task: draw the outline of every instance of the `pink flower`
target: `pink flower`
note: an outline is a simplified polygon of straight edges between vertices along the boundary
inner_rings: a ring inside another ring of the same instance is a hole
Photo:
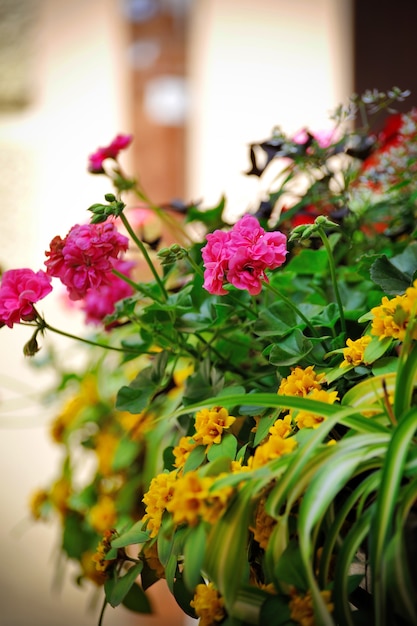
[[[96,224],[74,225],[63,241],[58,235],[51,241],[50,250],[45,253],[49,259],[45,261],[48,275],[58,277],[67,288],[70,299],[75,300],[84,298],[89,289],[97,289],[104,284],[109,284],[111,274],[115,261],[121,253],[126,251],[128,247],[128,238],[118,232],[113,222]]]
[[[116,159],[120,151],[128,147],[133,139],[133,135],[128,135],[119,134],[115,138],[108,146],[98,148],[96,152],[89,156],[89,164],[88,168],[91,173],[104,173],[103,164],[104,160],[108,158]]]
[[[14,323],[18,323],[22,320],[26,321],[30,321],[36,318],[36,313],[34,309],[33,304],[42,299],[52,291],[51,279],[44,271],[40,270],[36,273],[27,268],[4,271],[0,287],[0,326],[4,324],[12,328]]]
[[[106,316],[112,314],[115,310],[115,306],[117,302],[132,295],[134,290],[131,285],[113,273],[109,277],[109,284],[103,284],[97,289],[91,289],[87,292],[83,302],[82,309],[86,314],[86,322],[92,324],[100,324]],[[116,260],[113,268],[130,278],[133,267],[137,264],[133,261]]]
[[[245,214],[228,233],[218,230],[206,236],[207,244],[202,250],[203,261],[205,266],[204,279],[204,286],[206,290],[215,295],[223,295],[228,292],[223,288],[226,283],[231,284],[239,289],[248,290],[251,295],[258,295],[262,288],[262,281],[268,281],[265,269],[275,269],[284,263],[287,252],[286,247],[286,236],[280,232],[266,232],[255,217]]]
[[[232,247],[230,244],[230,233],[218,230],[206,236],[207,244],[202,250],[202,257],[205,265],[204,280],[204,286],[206,290],[215,295],[224,295],[228,292],[223,288],[230,258],[232,251]]]
[[[304,128],[298,131],[293,137],[293,141],[298,144],[306,144],[311,137],[315,140],[320,148],[324,149],[330,147],[335,140],[335,129],[322,129],[318,131],[311,132]]]

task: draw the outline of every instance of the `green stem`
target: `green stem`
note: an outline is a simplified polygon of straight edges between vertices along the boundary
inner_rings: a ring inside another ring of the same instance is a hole
[[[59,335],[84,343],[95,347],[99,347],[105,349],[125,353],[132,353],[137,355],[142,354],[136,350],[108,345],[81,337],[56,328],[47,323],[42,317],[38,316],[38,326],[40,331],[42,332],[46,329]],[[27,325],[33,326],[33,324],[29,324]]]
[[[330,273],[334,292],[337,304],[339,311],[342,331],[345,337],[347,332],[343,306],[337,282],[336,268],[335,266],[333,254],[328,238],[324,230],[321,226],[318,226],[317,231],[322,241],[328,256]]]
[[[145,245],[143,243],[136,235],[124,213],[120,213],[120,218],[127,231],[132,239],[138,247],[145,259],[160,289],[164,299],[167,300],[167,293],[163,283],[149,255]]]
[[[292,300],[288,298],[274,286],[267,282],[264,282],[264,284],[270,291],[276,295],[296,313],[296,315],[300,317],[311,331],[314,337],[319,338],[321,337],[310,321],[300,310],[292,301]]]

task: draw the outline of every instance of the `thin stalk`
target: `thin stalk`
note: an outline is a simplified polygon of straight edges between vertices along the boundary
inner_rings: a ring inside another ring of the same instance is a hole
[[[143,243],[137,236],[130,224],[124,213],[120,213],[120,218],[127,231],[143,255],[160,289],[162,295],[165,300],[167,299],[167,293],[163,283],[149,255],[145,245]]]
[[[328,238],[324,230],[321,226],[318,226],[317,231],[322,241],[328,256],[330,273],[334,292],[337,304],[339,311],[342,331],[346,337],[347,330],[345,318],[344,314],[344,310],[339,290],[337,282],[336,268],[332,251]]]
[[[37,327],[39,331],[43,333],[45,329],[65,337],[87,344],[91,346],[98,347],[105,349],[125,353],[132,353],[137,355],[142,354],[136,350],[109,345],[108,345],[81,337],[54,327],[49,324],[40,316],[38,316],[38,320]],[[34,327],[34,324],[24,324],[30,326]]]
[[[264,285],[273,293],[277,296],[295,312],[304,322],[308,327],[312,333],[314,337],[319,338],[321,337],[310,321],[299,309],[292,301],[292,300],[288,298],[279,290],[274,286],[267,282],[264,282]]]

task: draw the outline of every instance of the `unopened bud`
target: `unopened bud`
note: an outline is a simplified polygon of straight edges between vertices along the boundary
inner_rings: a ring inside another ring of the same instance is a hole
[[[32,337],[24,346],[23,351],[24,355],[30,357],[30,356],[34,356],[39,350],[40,349],[38,345],[36,335],[37,337],[37,330]]]

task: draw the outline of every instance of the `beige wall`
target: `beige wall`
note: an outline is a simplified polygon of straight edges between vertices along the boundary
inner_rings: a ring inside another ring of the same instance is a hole
[[[189,192],[193,199],[203,198],[209,203],[216,203],[223,192],[227,194],[231,213],[243,213],[260,190],[259,180],[241,175],[249,166],[247,145],[268,138],[274,126],[281,126],[284,132],[292,133],[307,125],[316,130],[329,126],[328,113],[349,96],[352,90],[351,61],[351,0],[214,0],[200,0],[194,4],[189,62],[191,81],[191,120],[188,144],[189,156]]]
[[[306,124],[318,129],[327,123],[327,112],[350,93],[349,0],[193,0],[189,54],[191,106],[190,112],[188,176],[189,197],[211,204],[224,192],[230,197],[230,210],[241,213],[259,192],[259,182],[241,175],[247,167],[247,143],[267,137],[275,123],[291,132]],[[85,220],[87,206],[100,200],[109,187],[101,178],[86,175],[87,154],[119,132],[130,132],[127,121],[128,97],[123,51],[125,34],[120,24],[119,0],[39,0],[40,13],[31,62],[35,89],[33,102],[22,112],[0,114],[0,196],[3,227],[0,231],[0,264],[6,268],[28,266],[38,270],[42,265],[46,246],[55,234],[64,235],[76,221]],[[51,446],[46,429],[50,415],[33,400],[39,390],[46,387],[48,376],[35,375],[20,351],[29,337],[26,328],[0,330],[0,459],[2,516],[0,525],[1,561],[0,570],[1,626],[94,626],[97,613],[86,611],[91,596],[76,589],[66,576],[61,594],[53,593],[51,570],[56,557],[53,552],[57,537],[54,526],[34,525],[27,521],[28,494],[52,480],[59,452]],[[54,298],[48,298],[43,307],[51,320],[71,331],[81,328],[80,319],[64,316]],[[108,612],[104,625],[132,623],[132,615],[122,609]],[[78,358],[73,344],[65,340],[57,344],[64,359]]]

